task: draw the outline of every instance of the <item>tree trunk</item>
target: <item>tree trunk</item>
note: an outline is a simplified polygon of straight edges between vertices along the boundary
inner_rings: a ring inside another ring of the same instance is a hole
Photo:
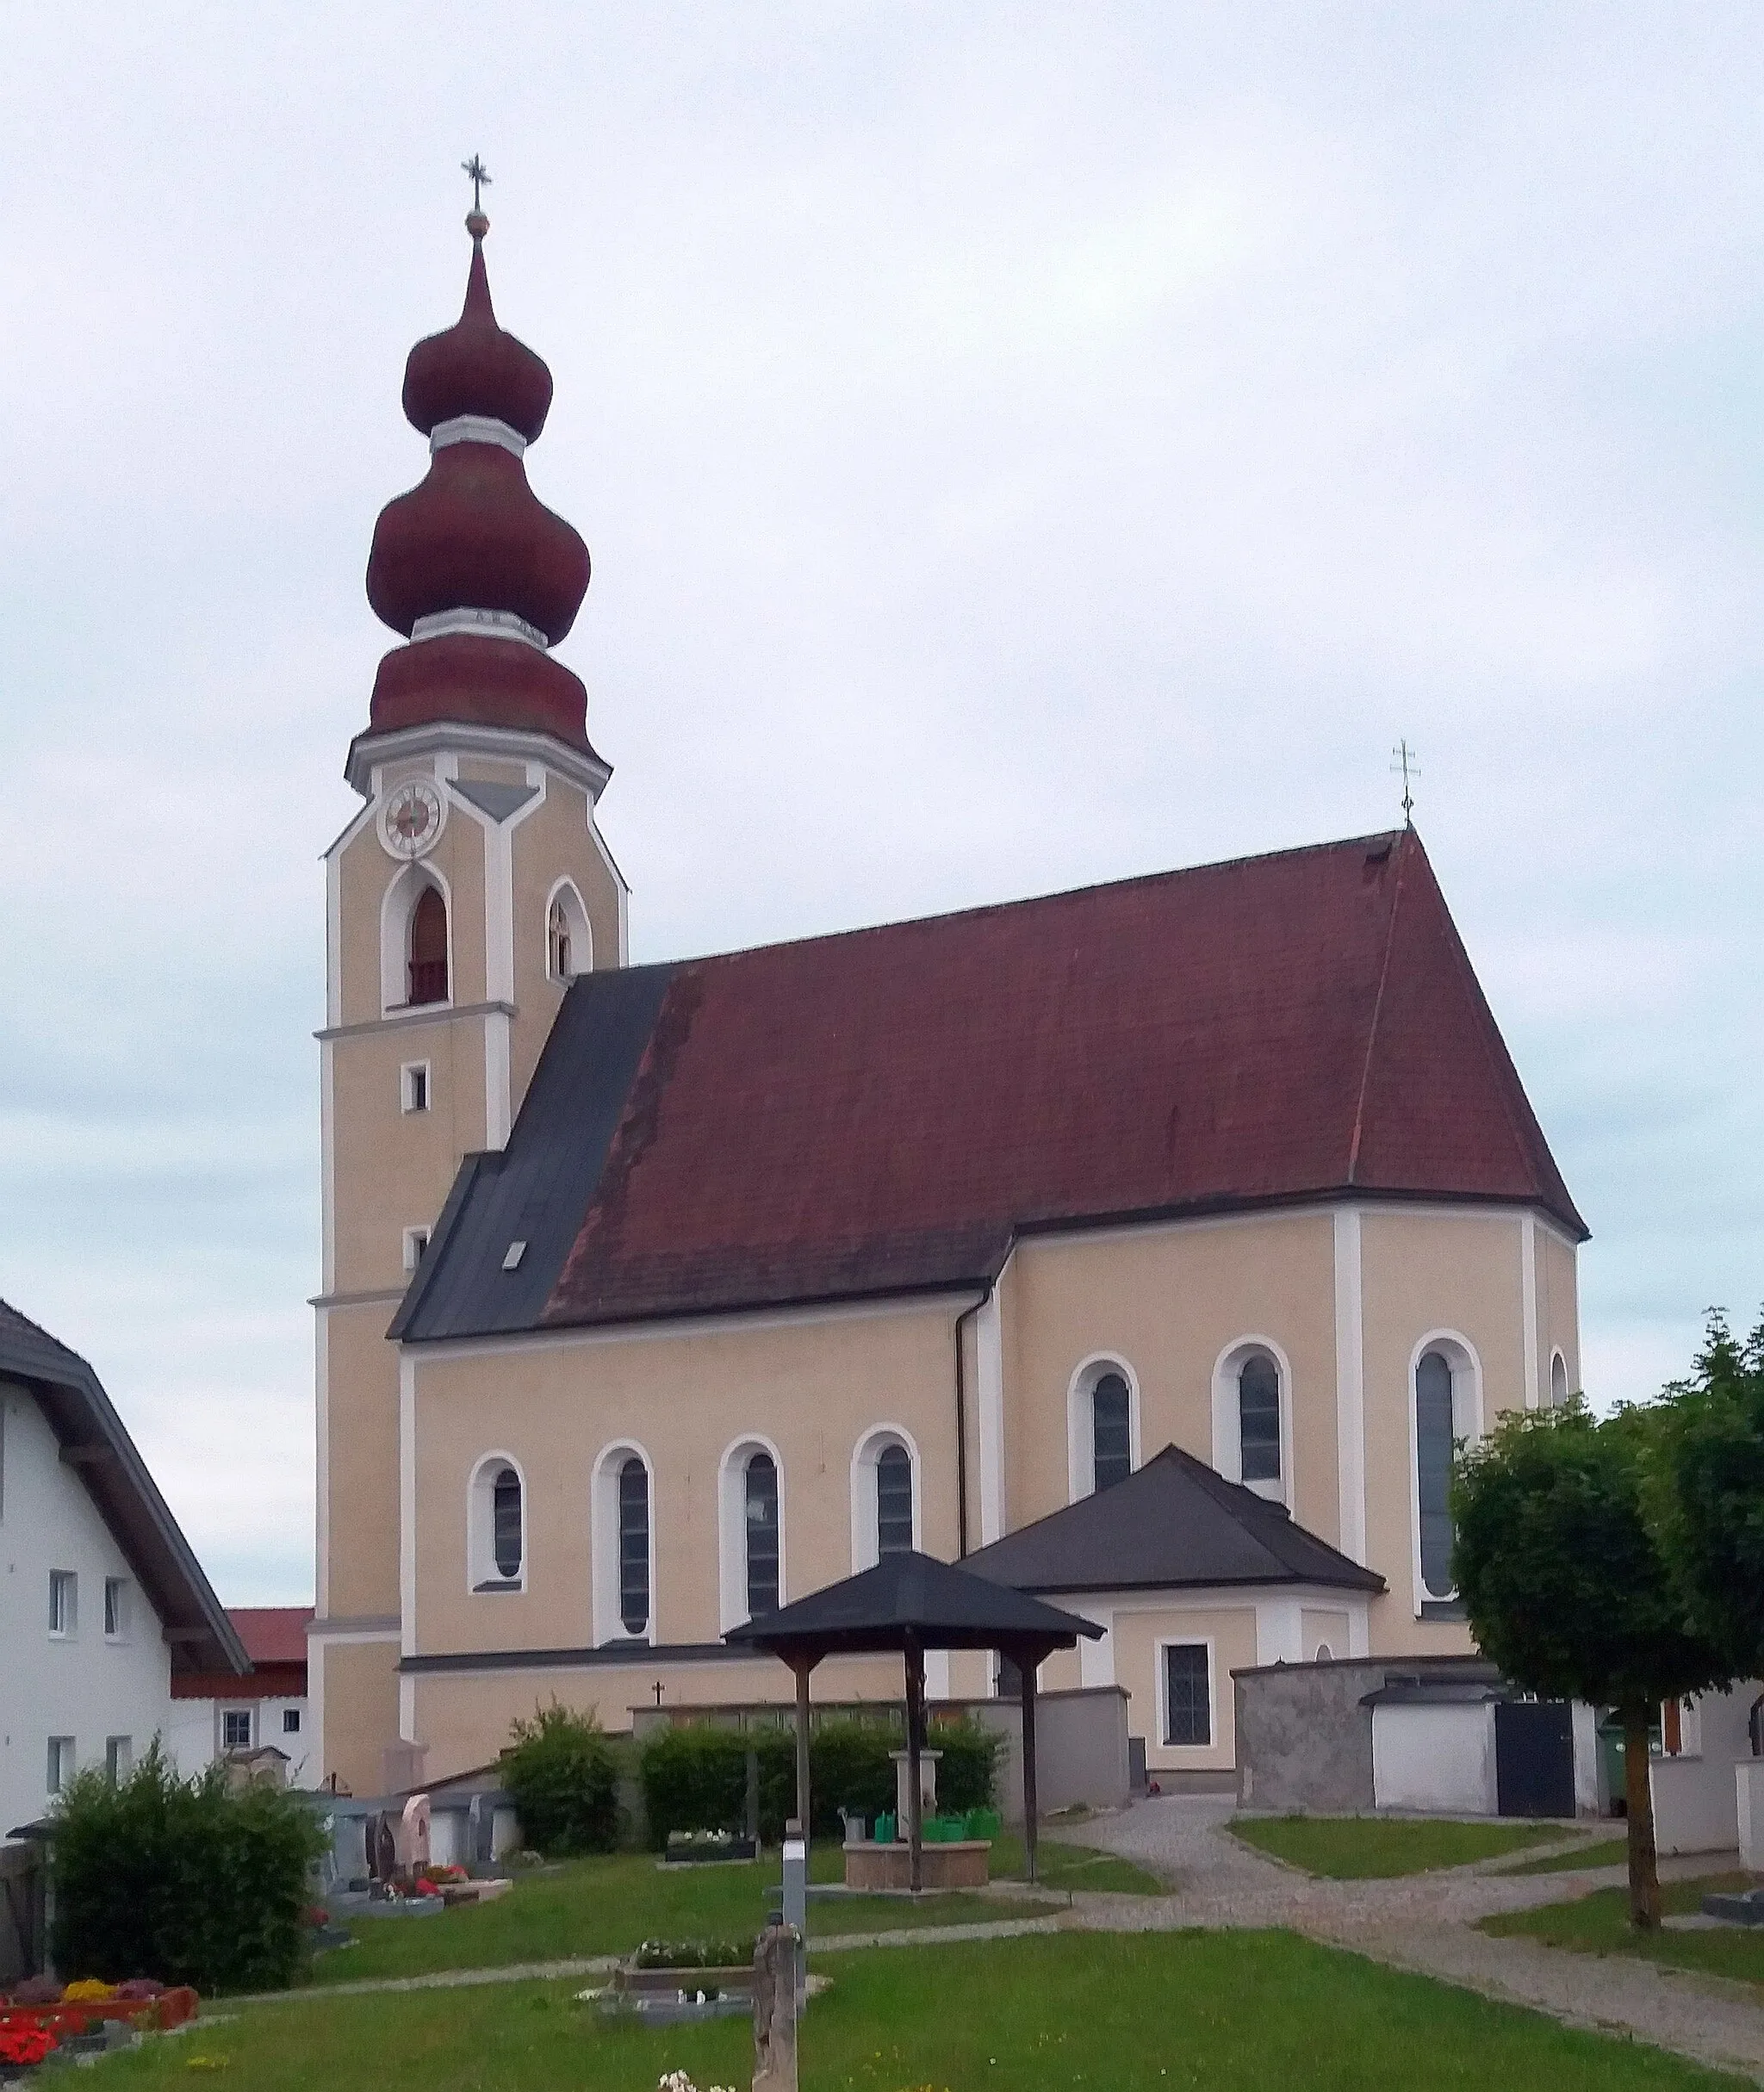
[[[1630,1924],[1638,1930],[1657,1931],[1661,1920],[1661,1901],[1649,1772],[1649,1734],[1650,1709],[1644,1705],[1622,1709],[1624,1743],[1627,1851]]]

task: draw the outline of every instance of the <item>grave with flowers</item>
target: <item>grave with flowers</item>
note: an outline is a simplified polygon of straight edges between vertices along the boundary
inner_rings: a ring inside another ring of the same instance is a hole
[[[51,1978],[34,1977],[0,1995],[0,2084],[22,2082],[50,2061],[90,2058],[118,2047],[135,2045],[143,2033],[169,2031],[193,2021],[200,2007],[196,1991],[184,1987],[167,1987],[145,1978],[114,1984],[87,1978],[62,1986]]]

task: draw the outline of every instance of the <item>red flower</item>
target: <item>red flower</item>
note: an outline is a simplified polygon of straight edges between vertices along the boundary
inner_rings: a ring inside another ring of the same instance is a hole
[[[17,2067],[40,2064],[58,2045],[54,2035],[36,2027],[22,2027],[0,2031],[0,2061]]]

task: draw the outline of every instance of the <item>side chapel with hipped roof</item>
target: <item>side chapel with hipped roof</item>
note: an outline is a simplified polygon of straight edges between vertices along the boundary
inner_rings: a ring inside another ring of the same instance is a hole
[[[623,1730],[635,1709],[789,1700],[787,1673],[721,1640],[728,1630],[910,1546],[1053,1598],[1105,1631],[1046,1666],[1043,1689],[1115,1684],[1165,1784],[1233,1766],[1233,1670],[1259,1664],[1469,1651],[1450,1575],[1451,1443],[1579,1387],[1576,1253],[1586,1234],[1482,996],[1418,835],[1399,831],[676,964],[628,965],[626,886],[597,821],[611,770],[588,739],[585,686],[557,657],[590,581],[583,540],[531,491],[525,456],[545,426],[551,374],[494,316],[476,208],[463,312],[409,355],[402,405],[431,451],[426,477],[380,514],[367,572],[369,600],[395,633],[346,767],[363,807],[327,853],[327,1001],[322,1065],[323,1280],[317,1304],[318,1569],[309,1672],[321,1772],[374,1792],[397,1744],[420,1746],[430,1779],[493,1761],[513,1718],[553,1694]],[[817,1696],[892,1699],[898,1667],[856,1657],[822,1666]],[[997,1691],[984,1651],[931,1657],[932,1698]]]

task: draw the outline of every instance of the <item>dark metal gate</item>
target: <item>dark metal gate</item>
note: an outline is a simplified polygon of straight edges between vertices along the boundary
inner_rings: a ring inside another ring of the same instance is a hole
[[[1571,1708],[1567,1701],[1497,1703],[1494,1707],[1497,1804],[1500,1816],[1571,1818],[1576,1814]]]

